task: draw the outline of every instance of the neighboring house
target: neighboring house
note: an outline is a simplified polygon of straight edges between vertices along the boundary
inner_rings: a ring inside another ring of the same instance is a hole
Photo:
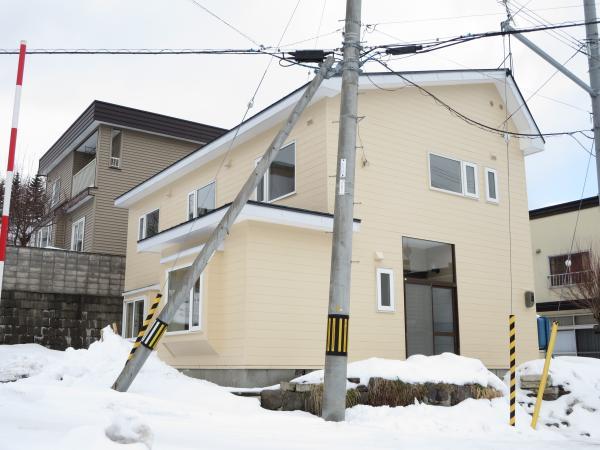
[[[34,239],[35,245],[42,247],[52,246],[69,250],[124,255],[126,250],[127,212],[114,207],[114,199],[142,181],[221,135],[226,130],[202,124],[95,100],[39,160],[39,174],[46,176],[46,183],[52,217],[47,226],[41,228]]]
[[[554,353],[560,355],[572,355],[592,357],[600,357],[600,334],[595,333],[593,329],[595,322],[590,312],[572,299],[568,288],[584,279],[588,275],[591,252],[600,250],[600,210],[598,196],[550,206],[530,211],[530,225],[531,229],[535,279],[535,291],[538,314],[559,322],[559,329]]]
[[[543,139],[508,139],[465,123],[392,73],[361,75],[359,101],[359,134],[357,159],[349,350],[351,360],[373,357],[403,358],[416,354],[451,352],[481,359],[489,368],[501,371],[508,367],[508,314],[517,314],[518,360],[537,358],[536,309],[525,307],[524,294],[534,288],[524,164],[525,155],[543,150]],[[206,270],[175,317],[159,347],[159,357],[188,373],[225,384],[247,385],[277,382],[301,370],[322,368],[324,360],[339,118],[340,77],[325,81],[295,127],[252,201],[245,207],[221,249],[214,254]],[[125,337],[134,337],[151,300],[160,291],[166,303],[208,237],[302,93],[300,88],[246,121],[237,133],[229,132],[120,196],[114,204],[129,210],[124,329]],[[464,114],[486,124],[501,124],[510,116],[509,129],[522,133],[540,133],[511,75],[503,70],[409,72],[404,75],[426,88]]]

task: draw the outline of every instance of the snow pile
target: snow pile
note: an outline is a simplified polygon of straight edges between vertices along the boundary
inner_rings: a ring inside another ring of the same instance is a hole
[[[189,378],[169,367],[152,354],[128,393],[118,393],[110,389],[128,354],[131,344],[105,329],[103,342],[94,343],[88,350],[51,351],[35,345],[0,346],[0,375],[15,381],[0,383],[0,450],[138,450],[245,449],[262,450],[343,448],[347,450],[393,448],[467,450],[521,448],[532,450],[597,448],[600,442],[588,437],[566,438],[563,429],[542,427],[537,431],[530,430],[528,414],[521,408],[517,408],[517,425],[515,429],[508,426],[508,402],[506,397],[491,400],[467,400],[454,407],[437,407],[421,404],[395,408],[360,406],[347,410],[347,423],[329,423],[305,412],[278,412],[262,409],[256,399],[234,396],[225,389],[208,382]],[[476,382],[496,386],[496,379],[480,371],[481,363],[463,358],[442,355],[434,358],[411,358],[406,363],[378,360],[362,361],[349,371],[351,376],[367,377],[374,373],[421,381]]]
[[[460,385],[473,384],[478,384],[484,387],[491,387],[506,393],[506,386],[499,378],[489,371],[479,360],[448,353],[434,356],[413,355],[404,361],[378,358],[374,358],[348,363],[347,378],[359,378],[361,384],[368,384],[370,378],[377,377],[392,380],[398,380],[408,383],[443,383]],[[316,384],[323,382],[324,370],[319,370],[297,378],[291,381],[298,383]]]
[[[555,427],[563,430],[566,435],[579,436],[589,436],[600,440],[600,359],[564,356],[552,358],[549,371],[553,386],[561,385],[569,393],[560,397],[554,401],[544,401],[541,408],[538,427],[545,426]],[[542,373],[544,361],[540,359],[528,362],[519,366],[517,370],[517,380],[520,380],[520,375],[538,375]],[[524,404],[528,412],[532,413],[535,402],[535,398],[527,396],[529,391],[519,390],[517,400]]]

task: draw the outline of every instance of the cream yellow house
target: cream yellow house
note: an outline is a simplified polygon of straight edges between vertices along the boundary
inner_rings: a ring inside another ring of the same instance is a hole
[[[543,150],[542,138],[508,139],[460,119],[396,75],[389,73],[360,76],[359,127],[349,346],[349,357],[354,360],[371,357],[404,358],[415,353],[432,354],[449,351],[481,359],[489,368],[501,370],[508,366],[508,314],[517,314],[519,361],[537,357],[536,311],[525,306],[524,294],[534,288],[524,164],[525,155]],[[246,206],[224,244],[215,255],[159,346],[159,357],[191,374],[226,384],[247,385],[276,382],[301,370],[322,368],[324,359],[341,79],[335,77],[324,82],[259,187],[255,200]],[[124,327],[128,337],[134,334],[150,301],[159,291],[167,303],[171,289],[176,286],[301,94],[300,88],[243,123],[232,146],[232,130],[117,198],[115,204],[129,211]],[[463,114],[481,123],[500,128],[508,115],[510,131],[535,135],[538,130],[511,75],[503,70],[407,72],[403,74]]]
[[[536,303],[538,313],[558,322],[559,328],[554,353],[560,355],[573,355],[589,357],[600,357],[600,335],[594,331],[595,320],[589,310],[572,300],[571,287],[588,277],[590,257],[600,251],[600,212],[598,196],[549,206],[530,211]]]

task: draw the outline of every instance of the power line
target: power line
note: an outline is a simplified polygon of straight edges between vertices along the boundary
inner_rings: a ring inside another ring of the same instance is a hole
[[[426,95],[431,97],[437,103],[445,108],[451,113],[457,117],[470,125],[475,126],[485,131],[494,133],[503,137],[507,135],[513,136],[519,138],[536,139],[534,138],[552,137],[577,134],[580,133],[587,137],[583,132],[589,130],[577,130],[561,132],[541,133],[523,133],[513,132],[496,128],[473,119],[458,111],[431,92],[418,84],[414,82],[400,73],[395,71],[382,61],[377,59],[370,58],[383,66],[390,72],[394,74]]]
[[[210,15],[243,37],[251,42],[255,45],[261,48],[266,48],[264,45],[260,44],[255,40],[216,14],[207,8],[198,1],[196,0],[188,0],[192,3],[203,10]]]
[[[490,16],[502,16],[504,13],[492,12],[488,13],[474,14],[468,15],[464,15],[440,17],[416,19],[412,19],[396,21],[390,21],[373,23],[367,25],[374,26],[400,24],[420,23],[427,22],[443,21],[452,20],[483,17]],[[541,8],[529,11],[548,11],[555,10],[581,8],[580,4],[576,5],[570,5],[557,7]]]

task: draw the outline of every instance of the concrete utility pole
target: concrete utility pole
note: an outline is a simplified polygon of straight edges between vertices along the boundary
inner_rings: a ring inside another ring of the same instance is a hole
[[[596,12],[595,0],[584,0],[584,11],[586,26],[586,34],[590,84],[588,84],[569,70],[562,64],[547,53],[523,35],[518,33],[514,34],[515,38],[531,49],[532,51],[545,60],[571,80],[590,95],[592,106],[594,141],[596,149],[600,140],[600,59],[598,35],[598,25],[595,23],[597,19]],[[598,184],[598,191],[600,194],[600,158],[596,157],[597,180]],[[502,23],[502,29],[505,31],[518,31],[509,25],[509,20]]]
[[[350,295],[353,227],[354,189],[356,150],[358,87],[360,63],[361,0],[347,0],[343,49],[343,64],[336,183],[329,298],[322,417],[329,421],[343,421],[345,417],[346,399],[347,353]]]
[[[168,301],[152,326],[141,341],[141,346],[137,349],[132,358],[125,366],[113,385],[113,389],[122,392],[127,391],[133,381],[148,357],[166,330],[175,313],[189,296],[193,286],[206,267],[211,257],[224,240],[239,214],[256,189],[270,165],[276,157],[288,136],[321,84],[323,80],[331,76],[331,70],[334,60],[330,55],[320,66],[315,76],[295,106],[281,129],[278,133],[254,170],[241,189],[223,217],[192,264],[192,269],[184,279],[182,285]]]
[[[598,25],[595,23],[597,19],[596,12],[595,0],[584,0],[584,11],[586,26],[586,34],[588,54],[588,59],[590,83],[593,92],[591,95],[593,118],[594,136],[594,140],[596,155],[598,152],[598,143],[600,143],[600,59],[598,35]],[[596,162],[598,189],[600,194],[600,159],[597,155]]]

